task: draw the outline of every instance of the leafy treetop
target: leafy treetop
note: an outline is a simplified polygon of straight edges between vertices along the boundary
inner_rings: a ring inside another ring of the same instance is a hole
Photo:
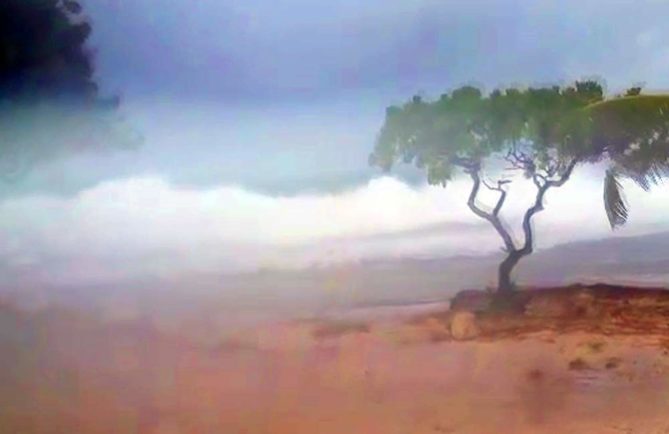
[[[595,158],[601,151],[594,142],[588,140],[591,129],[591,115],[582,108],[603,100],[602,86],[589,80],[565,88],[557,87],[496,90],[485,96],[479,89],[469,86],[462,87],[430,103],[417,96],[401,107],[394,106],[387,109],[385,120],[369,162],[386,170],[399,160],[427,169],[428,181],[432,184],[444,184],[452,178],[457,167],[467,170],[480,169],[484,159],[494,154],[500,154],[529,177],[539,173],[549,177],[556,174],[572,159]]]

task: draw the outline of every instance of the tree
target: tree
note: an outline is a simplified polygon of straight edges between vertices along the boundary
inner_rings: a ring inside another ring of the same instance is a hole
[[[137,144],[138,136],[125,126],[114,110],[118,105],[118,98],[101,98],[93,76],[94,70],[91,51],[85,46],[92,28],[84,17],[80,3],[74,0],[3,0],[0,4],[0,177],[6,180],[14,180],[37,162],[65,153],[90,148],[129,146]]]
[[[616,122],[616,107],[624,107],[625,114],[635,109],[626,102],[632,97],[605,99],[601,85],[593,81],[583,81],[570,86],[496,90],[485,96],[479,89],[469,86],[462,87],[429,103],[418,96],[402,106],[389,107],[369,163],[388,171],[397,162],[412,163],[426,170],[428,183],[445,185],[460,171],[472,178],[472,188],[466,204],[476,216],[489,222],[502,240],[506,256],[498,268],[498,298],[508,298],[513,290],[512,272],[521,259],[533,252],[535,235],[532,224],[534,216],[544,209],[544,198],[549,190],[565,185],[577,165],[596,162],[606,158],[621,160],[633,138],[653,136],[652,127],[659,123],[658,118],[648,122],[637,120],[637,130],[632,131],[627,124],[618,124],[619,132],[611,132],[611,122]],[[500,215],[513,179],[499,175],[499,162],[509,171],[521,174],[536,186],[534,201],[522,218],[523,239],[520,243],[514,240]],[[477,202],[482,187],[498,194],[497,202],[488,210]]]

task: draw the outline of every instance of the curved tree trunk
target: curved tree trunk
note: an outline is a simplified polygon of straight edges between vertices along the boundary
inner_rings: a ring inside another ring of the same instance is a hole
[[[532,253],[534,245],[534,237],[532,225],[532,219],[535,214],[543,210],[543,200],[546,193],[551,187],[558,187],[564,184],[569,178],[578,160],[573,159],[557,179],[548,179],[542,176],[535,175],[533,180],[537,188],[537,192],[534,203],[525,213],[522,224],[524,239],[522,247],[518,248],[512,239],[508,230],[499,217],[499,213],[506,199],[506,192],[499,182],[497,187],[486,185],[489,189],[500,192],[500,196],[493,210],[489,212],[483,210],[475,203],[481,183],[479,166],[472,166],[465,168],[473,180],[473,184],[468,201],[469,208],[479,217],[488,221],[502,238],[507,256],[500,264],[498,270],[498,280],[497,295],[502,299],[510,299],[515,287],[512,277],[512,271],[522,258]]]
[[[499,295],[512,293],[514,289],[514,284],[511,275],[511,273],[522,257],[517,251],[513,251],[501,262],[498,268],[498,286],[497,291]]]

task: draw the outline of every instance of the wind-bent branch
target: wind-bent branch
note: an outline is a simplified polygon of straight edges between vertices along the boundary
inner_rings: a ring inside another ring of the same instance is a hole
[[[562,174],[558,179],[550,179],[546,176],[535,173],[532,179],[537,188],[537,192],[534,203],[524,214],[522,225],[524,236],[524,242],[521,248],[517,248],[510,234],[499,217],[499,213],[504,205],[507,193],[502,186],[502,182],[499,182],[497,187],[490,185],[481,179],[479,165],[472,165],[464,168],[465,172],[469,174],[473,182],[472,188],[467,203],[472,212],[479,217],[487,221],[492,225],[503,240],[507,256],[498,269],[499,289],[500,293],[508,293],[514,288],[511,279],[511,272],[520,260],[533,252],[534,244],[534,237],[532,225],[532,220],[535,215],[544,209],[543,203],[546,192],[553,187],[559,187],[567,182],[579,160],[575,157],[566,165]],[[488,212],[480,208],[476,202],[481,183],[493,191],[498,191],[500,195],[492,211]]]
[[[518,252],[523,256],[531,254],[533,250],[533,232],[531,224],[533,216],[544,209],[543,204],[543,200],[546,193],[551,187],[559,187],[566,183],[570,177],[572,172],[578,161],[578,159],[574,157],[569,163],[559,179],[555,180],[549,180],[542,176],[543,184],[535,178],[535,183],[538,188],[534,204],[526,212],[524,216],[522,225],[525,239],[523,247]]]
[[[509,293],[513,288],[513,283],[511,279],[511,272],[520,260],[533,252],[534,244],[532,222],[533,216],[544,209],[543,204],[544,197],[547,191],[553,187],[559,187],[568,181],[574,168],[578,162],[578,158],[573,158],[566,167],[560,178],[553,180],[546,179],[545,177],[533,177],[533,181],[537,187],[537,192],[534,203],[526,212],[523,219],[522,226],[524,234],[524,243],[522,248],[511,251],[499,267],[498,274],[499,289],[500,293]]]
[[[500,187],[491,189],[501,192],[492,213],[485,211],[478,207],[476,200],[481,183],[481,180],[478,167],[465,170],[469,174],[473,182],[472,189],[469,196],[467,204],[474,214],[487,221],[493,226],[504,242],[505,250],[509,252],[517,250],[513,242],[511,236],[499,218],[499,213],[506,199],[506,192]]]
[[[497,191],[500,191],[500,197],[494,209],[493,210],[493,216],[497,217],[505,201],[507,192],[501,188]]]

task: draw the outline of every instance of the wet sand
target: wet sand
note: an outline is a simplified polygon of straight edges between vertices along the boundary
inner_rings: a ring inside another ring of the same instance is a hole
[[[201,323],[181,324],[167,328],[147,317],[111,322],[93,316],[55,309],[26,313],[4,306],[0,316],[0,342],[2,357],[0,405],[0,432],[33,433],[272,433],[280,434],[319,433],[669,433],[669,334],[663,333],[664,323],[645,332],[623,328],[602,330],[600,317],[581,318],[580,327],[558,327],[559,322],[536,321],[480,316],[481,334],[469,341],[457,341],[450,335],[447,306],[436,304],[341,312],[327,317],[270,321],[232,330],[221,330],[203,317]],[[658,313],[655,322],[669,321]]]

